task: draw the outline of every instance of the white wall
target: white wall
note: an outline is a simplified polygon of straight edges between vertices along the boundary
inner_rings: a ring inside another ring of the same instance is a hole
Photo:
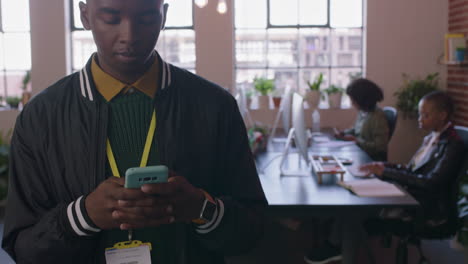
[[[393,93],[402,85],[401,73],[406,73],[412,76],[423,76],[428,73],[437,71],[444,75],[440,78],[444,81],[445,67],[437,64],[437,58],[443,51],[443,38],[448,26],[448,1],[440,0],[368,0],[366,73],[368,77],[381,85],[385,92],[386,98],[383,105],[394,105]],[[35,94],[68,72],[67,51],[69,12],[65,12],[67,0],[52,0],[44,1],[30,0],[32,55],[32,89]],[[233,73],[234,65],[233,45],[234,46],[232,10],[233,0],[228,0],[228,14],[221,15],[216,12],[215,1],[211,0],[209,5],[203,9],[195,8],[195,27],[197,31],[196,45],[197,71],[200,75],[232,90],[234,81]],[[414,152],[420,142],[422,134],[416,127],[416,122],[400,119],[394,136],[390,145],[390,161],[406,162]],[[322,126],[333,126],[344,127],[351,126],[355,115],[353,110],[322,110],[321,114]],[[0,131],[13,126],[15,112],[4,113],[0,111]],[[257,112],[253,113],[254,117],[264,122],[273,122],[274,112]],[[306,118],[310,124],[310,113],[306,112]]]

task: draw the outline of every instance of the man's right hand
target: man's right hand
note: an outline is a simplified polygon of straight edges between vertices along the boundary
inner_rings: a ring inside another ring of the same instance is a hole
[[[126,199],[131,200],[143,199],[146,195],[139,189],[128,189],[124,188],[125,178],[110,177],[99,185],[93,192],[88,195],[85,201],[85,205],[88,215],[95,225],[104,230],[109,229],[118,229],[121,224],[112,217],[112,213],[118,208],[118,200]]]

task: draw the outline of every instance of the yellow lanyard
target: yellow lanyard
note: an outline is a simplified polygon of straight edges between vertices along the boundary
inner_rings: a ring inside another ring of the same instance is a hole
[[[145,144],[140,164],[140,167],[146,167],[149,155],[150,149],[152,144],[153,138],[156,128],[156,113],[154,109],[152,116],[152,117]],[[121,177],[119,172],[115,158],[113,154],[110,142],[108,138],[107,137],[106,146],[107,155],[109,162],[110,166],[113,174],[113,176],[120,177]]]

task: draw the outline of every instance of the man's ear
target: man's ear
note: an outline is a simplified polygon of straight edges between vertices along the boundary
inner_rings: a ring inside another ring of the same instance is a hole
[[[80,13],[80,18],[84,28],[87,30],[89,30],[91,29],[89,21],[89,9],[87,4],[83,2],[81,2],[79,3]]]
[[[164,18],[161,25],[161,30],[164,30],[165,29],[165,25],[167,16],[168,7],[169,7],[168,3],[165,3],[163,7],[164,8],[163,12]]]
[[[449,117],[447,111],[440,111],[439,115],[441,119],[441,120],[446,121],[447,121]]]

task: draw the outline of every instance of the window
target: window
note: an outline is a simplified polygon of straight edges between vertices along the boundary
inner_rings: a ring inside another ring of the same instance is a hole
[[[193,25],[193,13],[192,0],[165,0],[169,5],[165,30],[161,32],[156,48],[161,56],[167,61],[173,64],[191,71],[195,72],[195,35]],[[97,50],[90,31],[85,31],[80,19],[80,13],[78,3],[83,0],[71,0],[73,16],[72,23],[72,70],[76,71],[84,66],[92,53]]]
[[[304,92],[307,88],[307,80],[313,81],[319,73],[324,73],[323,89],[333,84],[344,88],[354,76],[362,75],[362,38],[363,34],[362,19],[362,0],[290,0],[286,2],[282,0],[235,0],[236,69],[236,83],[240,86],[251,85],[255,76],[262,76],[275,79],[275,84],[280,93],[287,86],[291,86],[295,91]],[[349,106],[349,98],[343,102]],[[325,102],[320,106],[325,107]]]
[[[31,50],[30,33],[29,10],[29,0],[0,0],[0,73],[1,77],[0,82],[0,104],[2,106],[7,97],[19,97],[22,93],[22,81],[26,74],[31,68]]]

